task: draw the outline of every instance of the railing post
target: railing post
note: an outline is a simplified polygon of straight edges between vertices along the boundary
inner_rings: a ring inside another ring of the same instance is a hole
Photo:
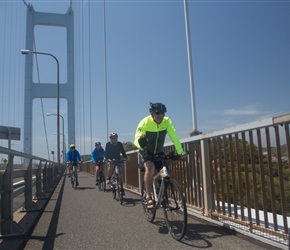
[[[123,186],[124,184],[127,185],[127,163],[128,162],[124,161],[123,166]]]
[[[24,204],[24,210],[28,210],[32,209],[32,159],[30,159],[25,176],[25,190],[24,195],[25,199]]]
[[[0,227],[2,236],[7,236],[15,234],[19,234],[23,232],[22,228],[17,225],[13,220],[13,195],[12,197],[13,189],[13,163],[14,157],[13,155],[9,155],[8,159],[8,163],[3,177],[2,191],[1,198],[1,225]],[[15,227],[18,226],[17,228]]]
[[[38,199],[42,197],[41,181],[41,166],[42,162],[40,160],[36,173],[36,193],[35,195],[37,198]]]
[[[46,161],[43,171],[43,180],[42,178],[43,184],[43,189],[44,193],[48,188],[47,179],[47,163]]]
[[[209,157],[208,139],[205,139],[201,140],[201,158],[203,182],[203,187],[204,203],[204,215],[208,217],[210,214],[212,210],[212,192],[210,182],[211,184],[211,175]]]
[[[53,180],[53,176],[52,172],[53,174],[54,163],[52,163],[49,165],[48,172],[48,187],[50,188],[52,184]]]

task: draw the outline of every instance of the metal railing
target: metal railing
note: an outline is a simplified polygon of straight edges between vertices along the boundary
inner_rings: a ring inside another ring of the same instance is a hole
[[[0,146],[0,153],[8,156],[8,162],[5,169],[0,171],[0,182],[1,202],[0,200],[1,220],[0,227],[1,237],[23,234],[24,230],[13,220],[14,204],[13,199],[24,193],[24,203],[22,209],[27,212],[39,210],[38,209],[33,200],[42,199],[49,197],[45,193],[51,192],[51,189],[60,176],[58,172],[58,168],[57,164],[48,160],[6,148]],[[16,157],[20,157],[28,162],[27,166],[22,166],[22,168],[15,169],[14,158]],[[15,184],[13,180],[19,180],[23,180]],[[35,194],[33,197],[33,187],[34,186]],[[61,173],[64,169],[64,166],[61,167]]]
[[[172,162],[170,166],[170,173],[180,184],[184,192],[189,210],[194,211],[201,215],[223,223],[228,226],[248,231],[254,236],[262,236],[283,245],[289,245],[290,197],[290,165],[289,161],[290,153],[290,141],[289,132],[290,114],[286,114],[234,127],[181,140],[183,147],[189,154],[186,161]],[[127,152],[130,158],[125,164],[123,168],[124,183],[127,188],[140,193],[140,182],[142,177],[138,168],[139,159],[138,150]],[[94,169],[92,163],[88,162],[83,164],[83,170],[94,174]],[[166,153],[174,150],[173,144],[169,143],[163,148]]]

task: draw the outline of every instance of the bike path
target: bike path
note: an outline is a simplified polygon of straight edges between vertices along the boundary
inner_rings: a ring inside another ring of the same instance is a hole
[[[113,199],[111,192],[103,192],[98,190],[93,176],[83,172],[79,172],[79,186],[77,190],[72,189],[69,179],[63,176],[59,182],[45,209],[30,235],[27,238],[21,249],[72,249],[160,249],[182,249],[203,248],[226,249],[274,249],[274,247],[215,224],[212,224],[207,221],[189,216],[187,232],[184,238],[181,242],[174,240],[168,232],[164,219],[162,209],[158,209],[156,217],[153,223],[147,222],[143,214],[142,206],[140,202],[140,195],[126,191],[123,205]]]

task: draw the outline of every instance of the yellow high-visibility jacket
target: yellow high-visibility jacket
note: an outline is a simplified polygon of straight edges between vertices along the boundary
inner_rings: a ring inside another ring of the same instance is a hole
[[[164,145],[166,134],[168,134],[172,142],[173,143],[178,154],[181,154],[183,151],[179,138],[176,133],[175,129],[170,118],[165,116],[160,124],[156,123],[151,115],[149,115],[141,120],[136,130],[134,144],[137,148],[141,148],[138,141],[141,136],[144,134],[147,140],[147,145],[143,149],[149,153],[153,155],[162,153]]]

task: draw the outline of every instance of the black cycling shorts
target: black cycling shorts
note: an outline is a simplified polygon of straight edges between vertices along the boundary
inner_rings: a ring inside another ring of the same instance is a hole
[[[142,161],[141,162],[140,166],[139,167],[141,171],[144,171],[145,171],[144,167],[144,163],[147,161],[152,161],[154,163],[155,167],[156,170],[159,171],[161,170],[163,166],[162,161],[163,160],[156,160],[156,155],[149,154],[149,153],[143,150],[140,150],[139,152],[141,156]],[[163,151],[162,153],[158,154],[159,155],[164,155]],[[142,170],[142,166],[143,166],[143,170]]]

